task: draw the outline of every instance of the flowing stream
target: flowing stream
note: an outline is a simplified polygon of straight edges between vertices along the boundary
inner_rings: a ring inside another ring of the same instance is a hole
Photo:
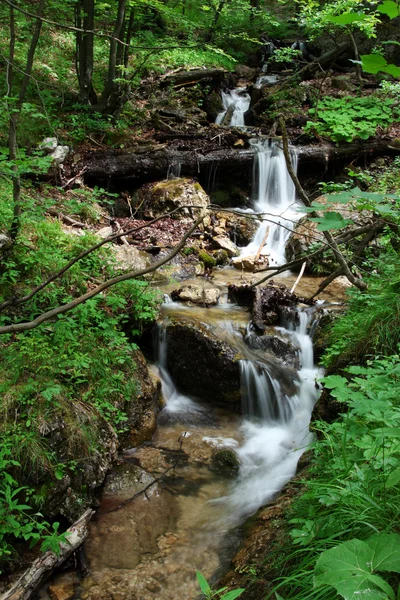
[[[216,119],[216,124],[221,124],[225,117],[227,111],[231,109],[232,113],[228,125],[232,126],[243,127],[245,126],[244,117],[244,113],[249,109],[250,103],[250,96],[246,93],[245,88],[236,88],[235,90],[221,91],[222,102],[225,110],[219,114]]]
[[[199,593],[194,570],[199,570],[208,578],[215,578],[226,568],[238,542],[238,525],[249,515],[276,496],[295,473],[298,460],[310,442],[309,423],[312,410],[317,398],[316,377],[319,371],[314,367],[312,342],[309,335],[313,309],[299,307],[295,315],[273,330],[290,341],[297,350],[298,370],[277,363],[272,367],[261,351],[254,351],[247,343],[249,312],[227,302],[211,308],[190,307],[168,301],[167,295],[156,337],[157,360],[154,368],[161,380],[165,406],[160,414],[158,429],[152,441],[124,453],[124,460],[119,468],[119,483],[109,484],[103,497],[97,519],[91,523],[86,549],[91,571],[90,577],[78,582],[76,597],[82,600],[177,600],[194,600]],[[176,320],[189,315],[235,347],[243,358],[240,362],[242,409],[242,416],[197,400],[181,393],[177,388],[167,368],[168,340],[163,322],[172,318]],[[253,141],[256,151],[253,191],[256,211],[264,213],[264,218],[252,242],[241,253],[254,255],[262,245],[272,263],[283,264],[286,240],[299,215],[294,188],[287,172],[282,151],[275,142]],[[213,466],[213,455],[217,448],[234,449],[239,462],[238,471],[222,472]],[[224,95],[224,107],[236,103],[231,124],[240,125],[247,100],[242,91],[234,90]],[[120,510],[107,513],[108,509],[128,498],[173,466],[168,476]],[[241,273],[229,267],[216,276],[213,285],[217,285],[226,293],[227,281],[240,281]],[[40,593],[41,600],[50,598],[45,587]],[[292,151],[292,161],[296,167],[296,153]],[[283,383],[290,378],[291,390]]]

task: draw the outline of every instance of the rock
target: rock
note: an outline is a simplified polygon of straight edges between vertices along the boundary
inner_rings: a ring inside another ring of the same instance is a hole
[[[240,462],[234,450],[226,448],[221,449],[217,449],[213,456],[213,460],[218,466],[226,468],[237,471],[240,466]]]
[[[229,256],[226,250],[220,249],[219,250],[215,250],[212,254],[216,262],[216,265],[220,266],[224,266],[228,264],[229,262]]]
[[[96,230],[96,235],[102,238],[102,239],[106,239],[106,238],[111,236],[114,233],[112,227],[108,226],[107,227],[103,227],[103,228],[97,231]]]
[[[180,220],[184,216],[193,217],[205,212],[209,205],[209,197],[198,182],[191,179],[181,178],[174,178],[176,179],[167,180],[144,186],[138,193],[138,197],[139,203],[143,201],[143,212],[146,217],[153,218],[163,215],[179,207],[188,207],[176,212],[173,217]]]
[[[256,350],[261,350],[272,353],[277,358],[284,363],[297,369],[299,368],[299,361],[298,352],[290,340],[280,338],[276,335],[258,335],[253,331],[246,336],[245,340],[249,347]],[[275,319],[275,316],[278,317],[277,313],[273,313],[273,318],[271,313],[267,313],[271,319]]]
[[[207,114],[208,119],[214,123],[218,114],[224,111],[224,109],[220,92],[214,91],[204,98],[203,105],[204,110]]]
[[[217,237],[213,237],[213,242],[215,246],[226,251],[230,257],[237,256],[238,256],[239,252],[238,248],[236,246],[228,237],[222,236],[215,236]]]
[[[56,582],[49,586],[48,590],[51,600],[72,600],[75,596],[75,585],[70,582]]]
[[[127,271],[133,271],[145,269],[151,264],[151,256],[145,252],[139,250],[133,246],[121,245],[123,246],[113,245],[112,246],[113,251],[118,263],[118,268],[121,268]]]
[[[3,249],[7,249],[10,245],[11,247],[12,242],[11,238],[6,234],[2,233],[0,233],[0,249],[5,248]]]
[[[178,290],[174,290],[171,295],[174,300],[177,299],[184,301],[189,301],[195,304],[206,305],[217,305],[220,295],[220,290],[217,288],[204,288],[199,285],[192,284],[187,286],[183,287]]]
[[[69,153],[69,147],[67,146],[57,146],[57,147],[50,155],[55,163],[60,164],[64,162],[67,157]]]
[[[263,269],[269,265],[269,261],[267,256],[261,256],[256,260],[256,255],[250,255],[248,256],[238,257],[233,259],[232,263],[235,268],[238,269],[250,272],[256,272]]]
[[[234,213],[224,212],[217,212],[215,215],[220,223],[222,219],[225,222],[224,227],[232,241],[239,246],[244,246],[251,242],[259,226],[259,222],[257,218],[255,218],[250,215],[247,216]]]
[[[39,145],[39,149],[47,153],[48,154],[50,154],[55,151],[58,145],[58,141],[56,137],[50,137],[43,139],[43,140]]]
[[[238,77],[249,81],[254,80],[257,75],[257,69],[249,67],[245,65],[236,65],[235,68],[235,72]]]
[[[226,342],[204,325],[186,318],[178,323],[168,323],[167,328],[167,341],[168,345],[167,360],[167,365],[178,388],[184,393],[194,395],[208,402],[227,405],[236,410],[240,411],[240,382],[239,355],[237,349]]]
[[[357,88],[349,81],[348,77],[344,76],[338,76],[336,77],[332,77],[331,82],[331,86],[334,88],[344,91],[349,91],[354,92]]]

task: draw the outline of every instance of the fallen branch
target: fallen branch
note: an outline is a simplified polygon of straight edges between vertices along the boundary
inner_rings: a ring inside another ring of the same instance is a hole
[[[45,211],[52,216],[58,217],[60,219],[65,223],[68,225],[75,226],[82,228],[86,228],[87,227],[85,223],[77,221],[67,215],[65,215],[62,213],[54,209],[50,208],[49,208]]]
[[[72,183],[86,172],[88,168],[86,165],[79,173],[70,179],[64,184],[62,186],[63,189],[65,189]],[[89,138],[92,142],[97,143],[91,138]],[[97,145],[101,146],[100,144]]]
[[[307,262],[305,261],[302,266],[298,276],[295,282],[290,291],[291,294],[293,294],[304,273]]]
[[[137,271],[133,271],[117,276],[106,281],[92,290],[68,303],[57,307],[43,313],[31,321],[24,322],[0,327],[0,335],[10,333],[25,331],[36,328],[40,324],[68,311],[85,302],[89,299],[99,294],[105,290],[121,282],[129,280],[146,274],[154,271],[171,260],[184,246],[187,239],[204,219],[206,215],[201,215],[195,222],[182,238],[180,242],[175,246],[172,252],[149,267]]]
[[[88,524],[95,511],[89,509],[67,530],[68,534],[67,541],[60,544],[60,551],[58,555],[53,552],[49,551],[45,553],[34,561],[32,565],[27,570],[13,586],[1,596],[1,600],[28,600],[36,594],[43,583],[52,573],[56,569],[67,560],[69,556],[79,548],[85,539],[88,533]]]

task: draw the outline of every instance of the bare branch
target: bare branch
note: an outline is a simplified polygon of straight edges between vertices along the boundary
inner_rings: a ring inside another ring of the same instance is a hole
[[[118,283],[138,277],[154,271],[171,260],[183,247],[187,239],[204,219],[204,215],[199,217],[182,238],[180,242],[175,246],[172,252],[162,259],[155,263],[150,267],[136,271],[132,271],[115,277],[110,279],[98,286],[94,289],[66,304],[57,307],[43,313],[31,321],[0,327],[0,335],[8,333],[13,333],[30,330],[36,328],[42,323],[51,319],[61,314],[63,314]]]

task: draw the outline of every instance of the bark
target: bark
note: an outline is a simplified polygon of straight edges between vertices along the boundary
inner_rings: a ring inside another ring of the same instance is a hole
[[[214,34],[221,14],[224,7],[226,3],[226,0],[220,0],[220,1],[215,13],[214,18],[211,25],[206,37],[206,41],[209,42],[213,39]]]
[[[93,31],[94,25],[94,0],[78,0],[77,11],[77,16],[79,28],[84,30],[84,32],[78,30],[77,34],[78,70],[78,78],[80,91],[81,101],[86,104],[97,104],[97,97],[93,85],[94,55],[94,35]]]
[[[119,0],[118,5],[117,16],[115,22],[113,34],[113,38],[110,42],[109,61],[107,77],[107,81],[104,90],[102,99],[103,111],[109,111],[113,112],[113,108],[115,108],[118,103],[119,85],[114,81],[117,77],[117,72],[118,56],[122,63],[122,47],[121,42],[123,41],[121,35],[124,29],[126,6],[126,0]]]
[[[194,84],[206,79],[221,81],[228,72],[220,68],[211,68],[207,69],[196,69],[191,71],[187,71],[175,73],[165,76],[162,81],[160,85],[167,85],[172,84],[177,87],[181,85],[192,83]]]
[[[79,548],[85,539],[88,533],[88,524],[94,512],[89,508],[68,530],[67,542],[61,543],[59,556],[49,550],[33,562],[31,566],[13,586],[1,596],[1,600],[30,600],[37,592],[42,584],[51,574],[56,569],[65,562],[72,553]]]

